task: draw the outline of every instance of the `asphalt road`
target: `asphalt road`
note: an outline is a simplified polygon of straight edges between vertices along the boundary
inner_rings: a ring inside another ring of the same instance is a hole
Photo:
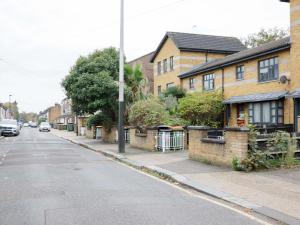
[[[261,224],[260,222],[246,215],[214,202],[205,199],[164,182],[134,170],[109,159],[101,155],[61,139],[49,133],[39,133],[35,128],[23,128],[19,137],[10,137],[0,140],[0,225],[96,225],[100,224],[107,225],[182,225],[200,225],[221,224],[236,225]]]

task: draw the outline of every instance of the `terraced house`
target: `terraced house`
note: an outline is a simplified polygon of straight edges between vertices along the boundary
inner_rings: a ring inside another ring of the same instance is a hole
[[[177,76],[189,70],[195,66],[201,64],[220,58],[224,58],[225,56],[247,49],[240,41],[240,40],[234,37],[227,37],[195,34],[172,32],[167,32],[160,43],[153,55],[150,61],[153,63],[154,73],[154,94],[157,95],[162,91],[168,88],[176,85],[180,85],[180,80]]]
[[[291,36],[286,38],[268,43],[255,48],[244,50],[237,53],[196,66],[190,70],[180,74],[181,86],[186,88],[189,92],[196,91],[209,91],[220,90],[224,96],[226,106],[225,125],[232,126],[244,126],[249,124],[253,124],[264,127],[278,127],[289,128],[300,131],[300,0],[282,0],[282,2],[290,2],[291,8]]]

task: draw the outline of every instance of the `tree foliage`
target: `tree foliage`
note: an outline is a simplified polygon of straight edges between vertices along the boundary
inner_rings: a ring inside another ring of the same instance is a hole
[[[129,123],[132,125],[141,127],[150,126],[155,126],[163,124],[167,121],[169,116],[163,105],[158,99],[154,98],[147,98],[149,99],[141,100],[136,102],[130,107],[129,114]]]
[[[126,85],[130,90],[130,94],[129,98],[130,102],[133,102],[139,100],[143,98],[143,88],[145,84],[146,81],[143,73],[142,73],[140,65],[137,65],[133,67],[127,64],[126,64],[124,69],[125,75],[125,81]]]
[[[262,28],[259,32],[248,35],[246,38],[242,38],[241,40],[246,47],[251,48],[256,47],[263,44],[268,43],[268,42],[284,38],[285,37],[289,36],[289,30],[287,29],[282,29],[275,27],[276,28],[266,29]]]
[[[66,92],[67,97],[72,100],[72,110],[77,114],[93,114],[98,111],[101,111],[106,117],[113,121],[117,121],[118,97],[118,81],[117,83],[119,68],[119,53],[114,47],[101,50],[97,50],[86,57],[81,56],[77,61],[63,81],[62,85]]]
[[[222,95],[220,91],[213,92],[205,92],[188,94],[186,97],[179,99],[178,111],[178,115],[183,119],[187,121],[192,125],[204,125],[214,127],[218,127],[222,122],[222,116],[224,108]]]
[[[171,96],[176,97],[178,99],[184,97],[186,94],[186,90],[182,88],[179,86],[176,86],[168,88],[166,90],[162,92],[162,97],[166,97]]]

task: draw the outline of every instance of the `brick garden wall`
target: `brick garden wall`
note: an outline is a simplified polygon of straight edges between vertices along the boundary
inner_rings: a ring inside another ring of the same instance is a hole
[[[248,129],[238,128],[228,128],[225,133],[224,140],[212,139],[207,139],[207,133],[210,128],[204,127],[189,127],[189,158],[195,160],[201,161],[205,161],[213,164],[230,166],[234,157],[241,159],[247,158],[248,144]]]
[[[130,128],[130,146],[137,148],[146,150],[151,151],[155,151],[156,140],[155,138],[157,131],[156,129],[148,129],[146,134],[144,134],[136,133],[136,129],[134,128]]]

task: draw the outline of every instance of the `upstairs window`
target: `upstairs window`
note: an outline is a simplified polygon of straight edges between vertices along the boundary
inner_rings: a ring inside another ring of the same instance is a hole
[[[209,75],[204,75],[203,78],[203,89],[206,91],[213,90],[214,88],[214,74],[207,74]]]
[[[167,71],[167,59],[164,59],[163,62],[163,73],[166,73]]]
[[[170,63],[169,61],[170,65],[170,71],[173,71],[174,69],[174,56],[171,56],[170,59]]]
[[[158,62],[157,67],[157,74],[160,75],[161,73],[161,62]]]
[[[258,78],[259,82],[274,80],[278,79],[279,74],[278,57],[274,57],[274,58],[267,59],[265,60],[259,61],[259,66],[258,64],[259,70],[259,76]]]
[[[189,81],[189,89],[194,89],[195,87],[195,78],[190,78]]]
[[[240,65],[242,66],[237,66],[236,69],[236,79],[239,80],[245,79],[244,78],[244,65]]]

